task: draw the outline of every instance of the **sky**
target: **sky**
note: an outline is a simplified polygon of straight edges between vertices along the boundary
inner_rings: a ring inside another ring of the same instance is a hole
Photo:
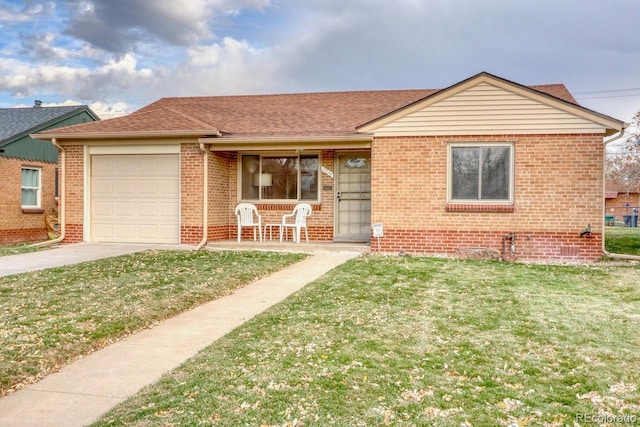
[[[640,106],[640,0],[160,0],[0,0],[0,108],[32,106],[36,98],[46,105],[87,104],[103,119],[130,113],[162,97],[394,89],[442,89],[484,71],[524,85],[564,83],[582,106],[629,123]]]

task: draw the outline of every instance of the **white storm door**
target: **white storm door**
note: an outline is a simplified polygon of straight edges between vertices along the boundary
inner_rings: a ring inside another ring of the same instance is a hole
[[[357,152],[341,153],[337,152],[336,157],[336,170],[337,176],[336,181],[337,185],[336,192],[336,223],[334,240],[339,241],[360,241],[365,242],[370,240],[371,202],[371,164],[369,152]]]

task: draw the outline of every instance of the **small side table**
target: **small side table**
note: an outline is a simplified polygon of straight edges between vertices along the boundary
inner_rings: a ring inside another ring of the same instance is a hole
[[[263,240],[266,241],[267,229],[269,230],[269,240],[273,240],[272,232],[274,227],[276,227],[278,232],[278,234],[276,238],[279,239],[279,237],[281,230],[281,223],[265,223],[264,226],[263,236]]]

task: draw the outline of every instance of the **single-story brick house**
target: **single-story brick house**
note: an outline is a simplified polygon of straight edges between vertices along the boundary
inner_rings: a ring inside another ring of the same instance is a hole
[[[256,204],[264,222],[277,222],[299,202],[312,203],[313,213],[309,220],[309,238],[318,241],[371,241],[373,223],[382,224],[383,237],[373,239],[371,251],[453,255],[468,248],[486,248],[512,259],[597,259],[602,255],[604,192],[603,171],[604,137],[620,131],[625,123],[580,106],[562,84],[526,86],[486,73],[481,73],[442,90],[400,90],[236,96],[163,98],[125,117],[44,132],[37,135],[64,148],[63,223],[66,241],[201,243],[205,241],[234,238],[236,232],[235,205],[242,200]],[[582,233],[589,225],[591,233]]]
[[[40,101],[36,101],[34,107],[26,108],[0,108],[0,244],[44,240],[48,237],[45,222],[45,214],[53,214],[57,207],[58,151],[50,142],[31,138],[30,134],[55,128],[100,120],[86,105],[53,107],[43,107]]]

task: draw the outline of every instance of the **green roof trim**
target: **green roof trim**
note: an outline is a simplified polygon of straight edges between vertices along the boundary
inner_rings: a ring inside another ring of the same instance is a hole
[[[0,157],[55,163],[58,161],[58,149],[49,141],[39,140],[31,138],[30,134],[56,128],[101,120],[87,105],[78,105],[80,106],[52,107],[13,108],[0,109]]]

